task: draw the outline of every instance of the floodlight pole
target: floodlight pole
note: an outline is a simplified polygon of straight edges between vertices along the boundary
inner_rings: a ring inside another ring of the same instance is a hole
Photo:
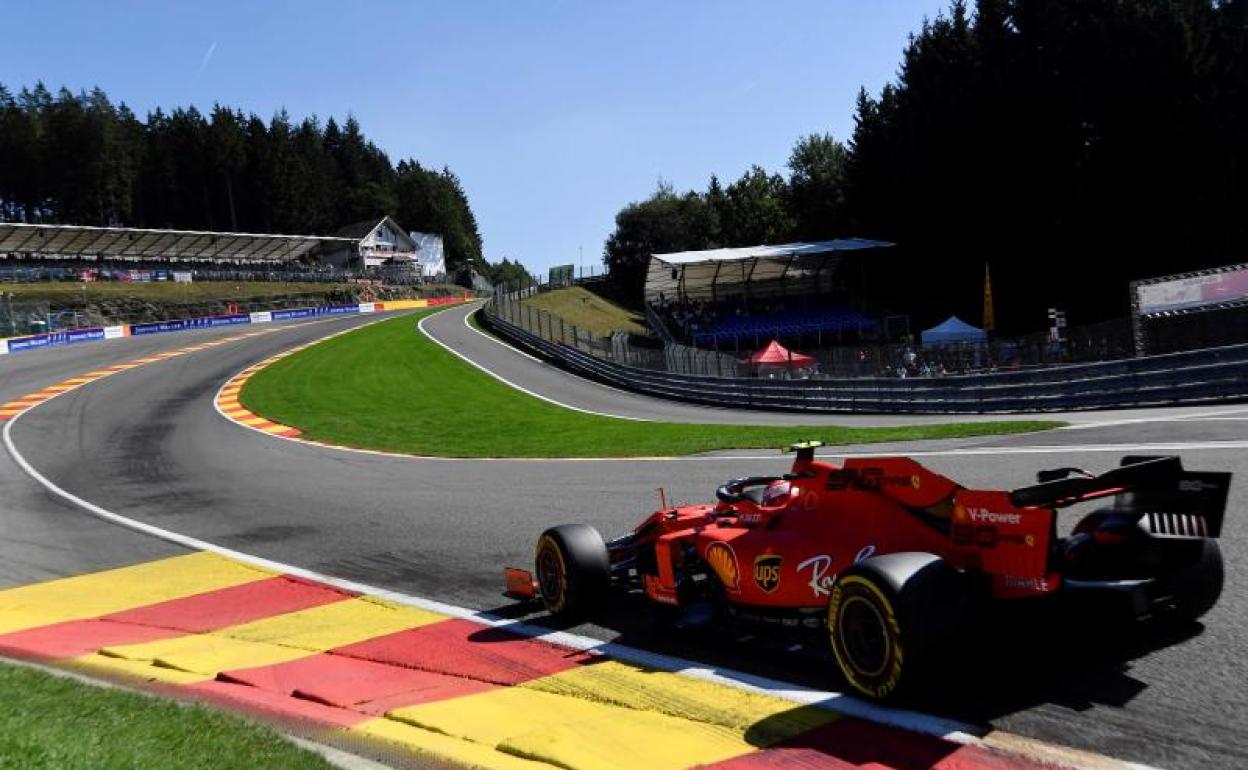
[[[1140,281],[1133,281],[1129,285],[1131,321],[1135,357],[1141,357],[1145,355],[1147,344],[1144,325],[1140,310],[1139,295]]]

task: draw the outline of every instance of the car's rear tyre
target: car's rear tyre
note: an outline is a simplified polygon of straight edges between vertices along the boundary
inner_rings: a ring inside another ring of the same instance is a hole
[[[535,572],[543,602],[548,612],[562,620],[581,620],[605,598],[609,584],[609,557],[602,536],[592,527],[580,523],[554,527],[545,531],[538,540],[535,552]]]
[[[1169,583],[1174,602],[1173,614],[1181,620],[1196,620],[1211,610],[1218,600],[1222,592],[1224,580],[1224,568],[1219,546],[1216,540],[1206,538],[1201,541],[1199,556],[1191,566],[1175,572],[1169,579]]]
[[[930,655],[947,641],[959,622],[963,604],[957,573],[939,557],[922,553],[899,553],[868,559],[855,565],[838,576],[829,602],[827,624],[833,653],[841,672],[850,686],[863,695],[875,699],[886,698],[906,689],[922,676]]]

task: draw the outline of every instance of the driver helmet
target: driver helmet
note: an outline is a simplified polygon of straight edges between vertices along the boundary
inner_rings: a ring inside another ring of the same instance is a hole
[[[761,504],[767,507],[773,507],[786,503],[791,493],[791,485],[789,481],[785,480],[770,482],[763,492]]]

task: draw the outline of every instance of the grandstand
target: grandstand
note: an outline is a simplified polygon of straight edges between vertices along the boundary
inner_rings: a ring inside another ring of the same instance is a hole
[[[351,243],[350,239],[302,236],[78,226],[13,223],[0,223],[0,256],[39,258],[58,258],[185,263],[281,264],[297,261],[317,248],[339,243]]]
[[[645,287],[645,300],[652,325],[668,342],[679,340],[706,347],[756,347],[772,338],[821,345],[834,342],[849,342],[878,336],[882,327],[867,307],[860,290],[850,290],[843,264],[849,256],[891,247],[891,243],[861,239],[840,239],[831,241],[657,254],[651,255]]]
[[[422,277],[416,242],[386,216],[351,235],[325,236],[286,235],[14,223],[0,223],[0,280],[167,280],[176,277],[199,280],[345,281],[371,277],[399,283],[419,283]]]
[[[880,333],[880,323],[851,307],[838,305],[820,307],[788,309],[773,313],[752,314],[743,316],[731,315],[717,321],[706,330],[691,334],[693,344],[701,346],[729,345],[740,339],[748,340],[756,347],[769,339],[794,339],[826,336],[831,341],[846,337],[863,338]]]

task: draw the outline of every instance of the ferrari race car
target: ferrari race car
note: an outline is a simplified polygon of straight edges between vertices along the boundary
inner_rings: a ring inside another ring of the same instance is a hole
[[[717,488],[715,504],[677,506],[654,512],[630,533],[606,542],[594,528],[574,523],[547,529],[536,542],[535,571],[506,569],[507,595],[519,600],[541,600],[552,615],[571,623],[599,610],[612,589],[636,592],[683,615],[825,630],[836,662],[851,687],[870,698],[887,698],[917,680],[977,602],[1016,600],[1057,595],[1105,595],[1120,600],[1136,617],[1165,616],[1194,619],[1212,608],[1222,591],[1223,567],[1217,542],[1223,522],[1231,473],[1185,471],[1178,457],[1124,457],[1118,467],[1096,476],[1073,467],[1041,471],[1036,485],[1010,491],[967,489],[907,458],[850,458],[841,466],[815,460],[816,441],[791,446],[797,458],[785,476],[738,478]],[[1057,535],[1057,509],[1101,498],[1112,498],[1112,505],[1084,516],[1066,538]]]

